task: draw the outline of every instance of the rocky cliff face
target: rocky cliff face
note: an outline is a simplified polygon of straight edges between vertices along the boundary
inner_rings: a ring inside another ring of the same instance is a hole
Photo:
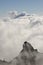
[[[23,45],[23,48],[17,57],[15,57],[11,62],[1,61],[0,59],[0,65],[43,65],[43,54],[38,52],[36,48],[35,50],[30,43],[26,41],[25,41]]]
[[[35,50],[31,45],[31,44],[26,41],[25,41],[23,45],[23,48],[20,53],[17,57],[13,59],[11,65],[36,65],[35,59],[38,52],[36,48]]]

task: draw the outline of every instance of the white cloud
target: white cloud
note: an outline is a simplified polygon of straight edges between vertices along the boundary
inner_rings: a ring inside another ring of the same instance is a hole
[[[8,14],[10,18],[15,18],[18,14],[18,12],[16,11],[10,11]]]
[[[0,58],[6,58],[6,60],[10,60],[16,56],[17,56],[22,48],[22,45],[24,41],[27,40],[27,41],[31,42],[32,45],[34,46],[34,48],[37,48],[40,52],[43,52],[43,16],[38,16],[38,15],[28,15],[28,14],[27,15],[25,13],[17,13],[17,12],[12,12],[10,15],[11,15],[11,18],[9,17],[3,20],[0,19]],[[17,18],[13,18],[13,17],[17,17]],[[23,14],[23,16],[21,16]],[[18,17],[17,16],[18,16]]]

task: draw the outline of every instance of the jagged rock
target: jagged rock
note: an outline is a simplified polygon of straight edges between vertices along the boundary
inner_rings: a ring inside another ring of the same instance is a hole
[[[0,62],[0,65],[43,65],[43,54],[38,52],[38,50],[33,48],[31,44],[29,42],[25,41],[23,45],[23,48],[17,57],[16,57],[10,62],[8,62],[4,61],[4,62],[0,60],[1,64]]]
[[[29,42],[25,41],[23,45],[23,48],[18,56],[12,60],[11,65],[43,65],[43,54],[38,52],[38,50],[33,48],[31,44]]]
[[[34,53],[34,51],[37,52],[32,46],[31,44],[26,41],[25,41],[23,45],[23,48],[20,53],[17,57],[13,59],[11,65],[35,65],[35,57],[36,57]]]

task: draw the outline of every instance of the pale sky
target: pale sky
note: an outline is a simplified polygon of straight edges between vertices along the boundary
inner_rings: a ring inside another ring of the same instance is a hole
[[[6,15],[5,14],[9,11],[11,11],[16,10],[21,12],[22,11],[26,11],[30,13],[34,13],[43,14],[43,0],[0,0],[0,16]]]

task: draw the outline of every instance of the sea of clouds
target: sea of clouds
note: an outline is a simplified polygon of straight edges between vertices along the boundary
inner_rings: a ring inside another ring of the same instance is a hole
[[[23,42],[26,41],[30,42],[34,48],[37,48],[39,52],[43,53],[43,16],[41,16],[34,14],[30,15],[30,14],[25,12],[19,13],[16,11],[12,11],[14,12],[10,11],[8,14],[8,16],[3,18],[2,20],[0,17],[0,59],[4,59],[8,61],[12,60],[12,59],[18,55],[22,48]]]

